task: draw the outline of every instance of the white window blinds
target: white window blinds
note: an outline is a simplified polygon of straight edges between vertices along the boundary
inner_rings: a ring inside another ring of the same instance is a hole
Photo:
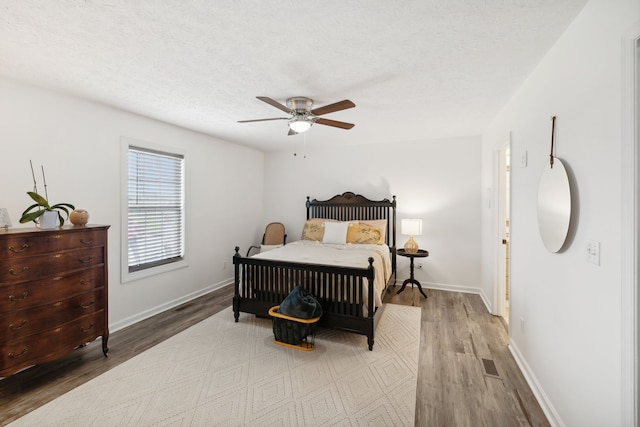
[[[184,255],[184,159],[182,155],[161,152],[129,145],[128,157],[128,267],[130,272],[138,271],[152,267],[182,260]]]

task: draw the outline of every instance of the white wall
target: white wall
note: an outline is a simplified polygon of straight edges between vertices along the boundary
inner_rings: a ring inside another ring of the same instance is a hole
[[[512,143],[511,196],[511,347],[540,394],[553,424],[572,426],[621,426],[621,359],[620,309],[621,303],[621,104],[621,47],[624,34],[640,19],[640,3],[636,0],[591,0],[585,8],[499,115],[483,137],[483,188],[491,187],[492,151],[498,149],[510,131]],[[548,160],[551,132],[550,115],[556,115],[556,156],[565,161],[572,182],[575,200],[572,232],[566,247],[561,253],[553,254],[546,251],[539,236],[536,213],[537,189],[543,166]],[[601,242],[601,264],[597,266],[586,262],[586,240]],[[485,257],[483,261],[483,289],[491,290],[492,263]],[[489,231],[492,211],[483,209],[483,228]],[[483,251],[491,251],[491,232],[484,231]],[[528,168],[519,167],[519,161],[524,151],[528,151]],[[524,319],[524,329],[520,327],[520,318]]]
[[[0,207],[8,208],[14,226],[21,226],[18,222],[21,213],[32,201],[25,193],[33,188],[29,159],[37,169],[43,164],[46,174],[50,201],[71,203],[90,212],[90,223],[111,225],[109,233],[109,308],[111,329],[117,329],[217,287],[231,282],[233,267],[231,261],[235,244],[245,246],[254,240],[261,218],[263,183],[263,156],[261,152],[225,142],[160,122],[0,78],[0,169],[3,183],[0,189]],[[124,284],[120,283],[120,212],[124,207],[120,205],[121,136],[186,150],[187,210],[187,247],[188,267],[168,273]],[[43,190],[41,177],[38,173],[39,190]],[[223,268],[223,260],[228,260],[227,270]]]
[[[431,253],[424,261],[424,270],[416,270],[416,278],[425,286],[479,292],[480,260],[480,156],[481,141],[479,137],[462,137],[453,139],[400,142],[369,146],[323,147],[321,142],[307,143],[306,158],[300,152],[294,157],[293,150],[267,154],[265,158],[265,221],[280,221],[284,223],[290,240],[299,240],[306,213],[305,206],[306,196],[322,200],[347,191],[352,191],[373,199],[397,197],[398,228],[401,218],[421,218],[423,222],[423,235],[415,238],[420,246]],[[398,256],[399,279],[408,278],[408,260]],[[398,231],[398,247],[402,247],[409,236],[401,236]]]

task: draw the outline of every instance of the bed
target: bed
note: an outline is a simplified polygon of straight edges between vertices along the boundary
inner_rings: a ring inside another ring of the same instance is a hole
[[[320,321],[321,326],[353,332],[367,336],[369,350],[373,350],[375,329],[384,308],[382,300],[388,287],[395,282],[396,268],[396,198],[373,201],[352,192],[346,192],[323,201],[306,199],[306,218],[301,240],[290,243],[280,248],[249,257],[242,257],[237,246],[233,257],[235,282],[233,305],[235,321],[239,322],[239,313],[244,312],[266,317],[270,308],[279,304],[297,284],[315,295],[323,307],[323,315]],[[342,229],[347,229],[347,241],[334,240],[334,236],[342,236]]]

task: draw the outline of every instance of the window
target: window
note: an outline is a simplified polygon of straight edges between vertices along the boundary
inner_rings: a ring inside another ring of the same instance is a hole
[[[176,154],[128,145],[127,160],[127,265],[129,274],[159,266],[179,262],[184,259],[184,210],[184,155]]]

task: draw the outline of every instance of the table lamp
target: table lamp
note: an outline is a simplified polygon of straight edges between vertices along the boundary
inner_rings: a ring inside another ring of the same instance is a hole
[[[8,211],[6,208],[0,208],[0,227],[5,227],[3,228],[7,229],[12,226]]]
[[[408,253],[417,253],[419,248],[417,243],[412,236],[417,236],[422,235],[422,219],[401,219],[401,234],[410,236],[409,240],[404,244],[404,250]]]

